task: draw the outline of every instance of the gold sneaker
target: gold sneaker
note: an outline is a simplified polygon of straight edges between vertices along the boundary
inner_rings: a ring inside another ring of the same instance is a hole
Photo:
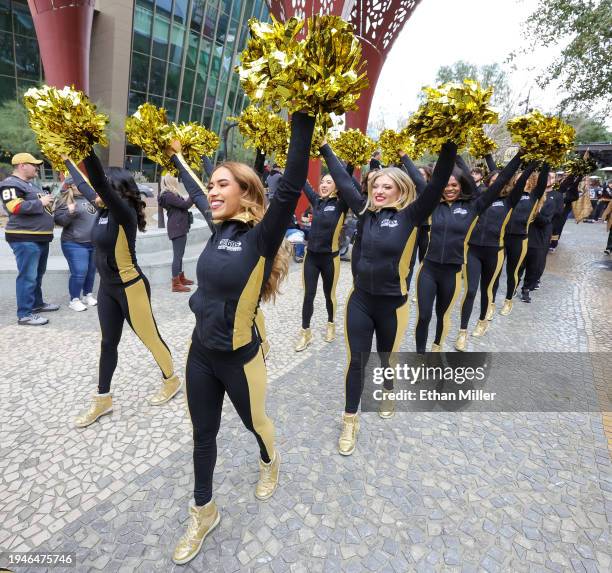
[[[300,333],[300,337],[296,346],[295,347],[295,351],[298,352],[305,350],[310,344],[312,340],[312,333],[310,328],[306,329],[301,329]]]
[[[458,351],[464,352],[466,350],[467,342],[467,329],[460,329],[455,344],[455,349]]]
[[[264,359],[266,359],[270,352],[271,348],[269,341],[266,339],[261,342],[261,346],[263,354]]]
[[[175,564],[185,564],[194,558],[199,552],[206,537],[220,522],[220,515],[213,500],[201,507],[191,506],[189,509],[190,517],[190,521],[186,532],[179,540],[175,548],[172,558]]]
[[[439,344],[433,343],[432,342],[431,352],[441,352],[441,347]]]
[[[395,412],[395,400],[389,397],[389,392],[384,391],[383,394],[383,398],[380,403],[378,412],[379,416],[383,419],[388,419],[394,416]]]
[[[75,419],[75,426],[79,428],[87,427],[96,421],[102,416],[112,412],[112,395],[109,393],[102,395],[94,395],[92,402],[88,410],[82,411]]]
[[[496,307],[495,303],[491,302],[493,303],[490,303],[485,317],[485,320],[489,321],[493,320]]]
[[[504,301],[502,309],[500,310],[500,314],[504,316],[508,316],[511,312],[513,307],[513,301],[511,300],[506,299]]]
[[[167,379],[162,381],[160,388],[156,394],[149,398],[149,403],[156,406],[161,405],[167,402],[175,396],[181,388],[182,384],[176,373],[174,375]]]
[[[343,425],[338,444],[339,454],[346,456],[351,455],[355,449],[356,445],[357,436],[359,429],[359,422],[357,414],[351,415],[344,413],[342,419]]]
[[[483,337],[486,332],[489,326],[489,322],[486,320],[478,320],[477,324],[472,334],[472,336],[477,337]]]
[[[329,343],[336,339],[335,323],[329,322],[328,321],[326,328],[326,332],[324,340]]]
[[[278,451],[275,451],[273,459],[267,464],[260,459],[259,461],[260,471],[259,479],[256,488],[255,494],[256,498],[263,501],[269,499],[274,493],[278,485],[280,462],[280,455]]]

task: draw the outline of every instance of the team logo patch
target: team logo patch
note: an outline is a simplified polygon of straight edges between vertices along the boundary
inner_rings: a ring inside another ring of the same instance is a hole
[[[392,219],[385,219],[381,222],[380,226],[383,227],[388,227],[393,228],[398,226],[399,224],[400,223],[396,220]]]
[[[324,208],[324,212],[331,211],[335,211],[336,209],[335,205],[329,205]]]
[[[502,207],[504,206],[504,202],[500,200],[501,201],[496,201],[493,203],[492,203],[491,207]]]
[[[530,198],[530,196],[528,195],[523,195],[520,200],[522,201],[525,200],[529,200]]]
[[[87,204],[86,208],[87,212],[91,214],[95,214],[97,211],[96,207],[95,206],[91,204]]]
[[[98,223],[100,225],[104,225],[108,223],[108,217],[103,217],[105,218],[99,218]]]
[[[217,248],[218,250],[237,251],[242,251],[241,241],[235,241],[228,239],[222,239],[219,244]]]
[[[465,209],[460,207],[453,209],[453,214],[457,214],[464,215],[468,213],[469,212]]]

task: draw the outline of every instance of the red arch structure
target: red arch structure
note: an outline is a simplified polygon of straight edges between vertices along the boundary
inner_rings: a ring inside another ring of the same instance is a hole
[[[95,0],[28,0],[36,31],[44,72],[45,82],[50,85],[59,87],[73,85],[87,94],[89,90],[89,62],[91,35]]]

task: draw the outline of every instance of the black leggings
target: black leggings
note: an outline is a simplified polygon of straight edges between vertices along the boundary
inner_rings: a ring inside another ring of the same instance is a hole
[[[467,257],[467,268],[464,274],[464,295],[461,310],[461,329],[467,329],[479,285],[481,295],[480,313],[479,320],[484,320],[492,297],[493,285],[502,268],[504,256],[504,248],[473,245],[469,245]]]
[[[548,250],[548,246],[544,247],[528,247],[526,257],[525,255],[524,263],[519,272],[520,277],[525,274],[522,288],[526,289],[533,290],[538,283],[544,271]]]
[[[356,287],[349,295],[346,306],[345,320],[347,355],[347,369],[345,375],[345,412],[351,414],[356,413],[359,407],[364,383],[364,370],[371,351],[373,336],[376,332],[376,348],[379,353],[397,352],[408,323],[409,313],[409,307],[406,295],[394,296],[374,296]],[[383,366],[388,365],[388,356],[382,358]]]
[[[417,251],[418,249],[418,255],[419,263],[422,262],[426,254],[429,242],[429,235],[431,227],[428,225],[426,226],[419,226],[417,231],[416,246],[418,247],[413,250],[407,282],[407,288],[410,288],[416,261]]]
[[[328,318],[328,322],[333,323],[334,321],[336,305],[336,297],[335,293],[340,269],[340,262],[339,253],[318,253],[307,251],[303,263],[303,275],[304,297],[302,311],[302,328],[305,329],[309,328],[314,309],[314,301],[317,290],[319,275],[321,275],[323,283],[323,288],[326,304]]]
[[[571,202],[570,204],[565,204],[562,212],[558,215],[553,218],[552,237],[551,236],[550,247],[556,248],[569,215],[572,210]]]
[[[172,267],[172,276],[175,277],[179,276],[183,269],[183,258],[185,250],[187,239],[187,235],[186,235],[172,239],[173,256]]]
[[[101,282],[97,297],[98,302],[97,307],[102,337],[99,367],[99,379],[98,390],[101,395],[110,392],[111,381],[118,361],[118,347],[122,334],[124,320],[126,320],[132,329],[152,354],[166,379],[172,376],[174,372],[173,361],[170,351],[159,333],[152,310],[150,296],[150,286],[146,277],[142,276],[129,286],[121,285],[108,285]]]
[[[234,351],[215,351],[205,348],[194,330],[188,354],[186,369],[186,388],[187,402],[193,428],[194,449],[193,454],[195,483],[194,490],[195,504],[199,506],[207,504],[212,498],[213,475],[217,457],[216,439],[220,426],[223,402],[226,392],[246,428],[254,434],[259,446],[261,459],[268,464],[274,454],[274,425],[265,412],[267,373],[262,351],[259,343]]]
[[[435,344],[442,345],[449,329],[451,310],[460,291],[462,265],[454,264],[441,264],[425,260],[418,270],[417,277],[417,294],[418,314],[415,335],[417,352],[422,354],[426,352],[429,325],[431,321],[435,300],[437,322],[436,327]]]
[[[506,266],[506,276],[507,280],[506,299],[511,301],[518,287],[519,277],[519,272],[527,251],[527,237],[520,235],[507,235],[504,240],[505,244]],[[499,274],[495,281],[493,289],[493,302],[495,299],[499,283]]]

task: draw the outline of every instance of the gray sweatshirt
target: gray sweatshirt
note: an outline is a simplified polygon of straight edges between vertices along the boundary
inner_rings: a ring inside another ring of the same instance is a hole
[[[98,210],[84,196],[77,196],[74,198],[76,207],[74,212],[70,214],[66,202],[56,209],[54,215],[55,223],[63,227],[61,238],[62,242],[90,243],[92,239],[92,233],[97,217]]]

